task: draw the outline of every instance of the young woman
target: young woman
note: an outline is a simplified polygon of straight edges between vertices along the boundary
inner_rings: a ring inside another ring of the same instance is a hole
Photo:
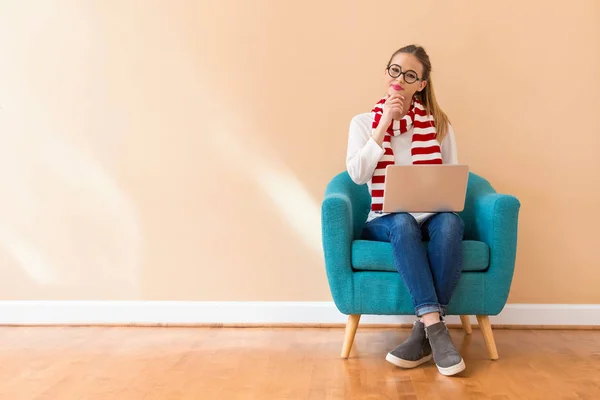
[[[371,112],[354,116],[350,125],[346,165],[349,175],[356,184],[367,184],[372,198],[372,204],[363,233],[363,239],[391,242],[395,265],[411,295],[417,319],[407,340],[388,353],[386,360],[400,367],[413,368],[433,358],[440,372],[445,375],[453,375],[465,370],[465,363],[453,344],[443,319],[462,270],[462,244],[464,225],[460,217],[453,213],[382,213],[385,167],[390,164],[457,164],[457,155],[454,134],[448,118],[436,101],[431,76],[431,63],[426,51],[420,46],[410,45],[397,50],[391,57],[384,72],[385,96],[377,102]],[[422,243],[423,239],[430,242],[426,249]]]

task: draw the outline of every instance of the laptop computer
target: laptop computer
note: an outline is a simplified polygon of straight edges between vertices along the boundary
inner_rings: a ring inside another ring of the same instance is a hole
[[[405,212],[414,213],[445,212],[458,212],[463,211],[465,203],[469,169],[468,165],[446,164],[438,165],[387,165],[386,170],[383,205],[383,212]]]

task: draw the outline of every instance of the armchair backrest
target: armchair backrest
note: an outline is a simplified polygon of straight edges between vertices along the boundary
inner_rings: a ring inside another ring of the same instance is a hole
[[[478,239],[476,222],[475,221],[476,216],[475,201],[478,197],[488,193],[495,193],[495,191],[489,182],[482,177],[470,171],[467,188],[464,210],[458,213],[464,222],[465,226],[464,239]]]

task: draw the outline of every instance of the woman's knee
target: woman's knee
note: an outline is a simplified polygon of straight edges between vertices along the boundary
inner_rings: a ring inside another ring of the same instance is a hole
[[[464,232],[464,222],[461,217],[454,213],[447,212],[435,215],[435,229],[445,236],[450,235],[458,235],[462,236]]]
[[[392,215],[392,233],[396,233],[404,235],[408,234],[413,235],[418,234],[420,237],[420,228],[418,223],[414,217],[410,214],[406,213],[397,213]]]

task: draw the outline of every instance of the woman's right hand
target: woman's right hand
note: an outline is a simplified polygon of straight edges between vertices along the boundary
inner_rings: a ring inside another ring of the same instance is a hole
[[[388,98],[384,104],[382,116],[380,123],[382,123],[387,126],[394,120],[401,120],[404,116],[403,112],[404,110],[404,96],[397,94],[392,94]]]
[[[383,111],[382,116],[377,127],[372,134],[372,136],[376,143],[381,147],[383,146],[383,141],[387,130],[393,120],[401,120],[403,117],[404,103],[403,105],[404,98],[402,95],[396,94],[391,94],[383,105]]]

